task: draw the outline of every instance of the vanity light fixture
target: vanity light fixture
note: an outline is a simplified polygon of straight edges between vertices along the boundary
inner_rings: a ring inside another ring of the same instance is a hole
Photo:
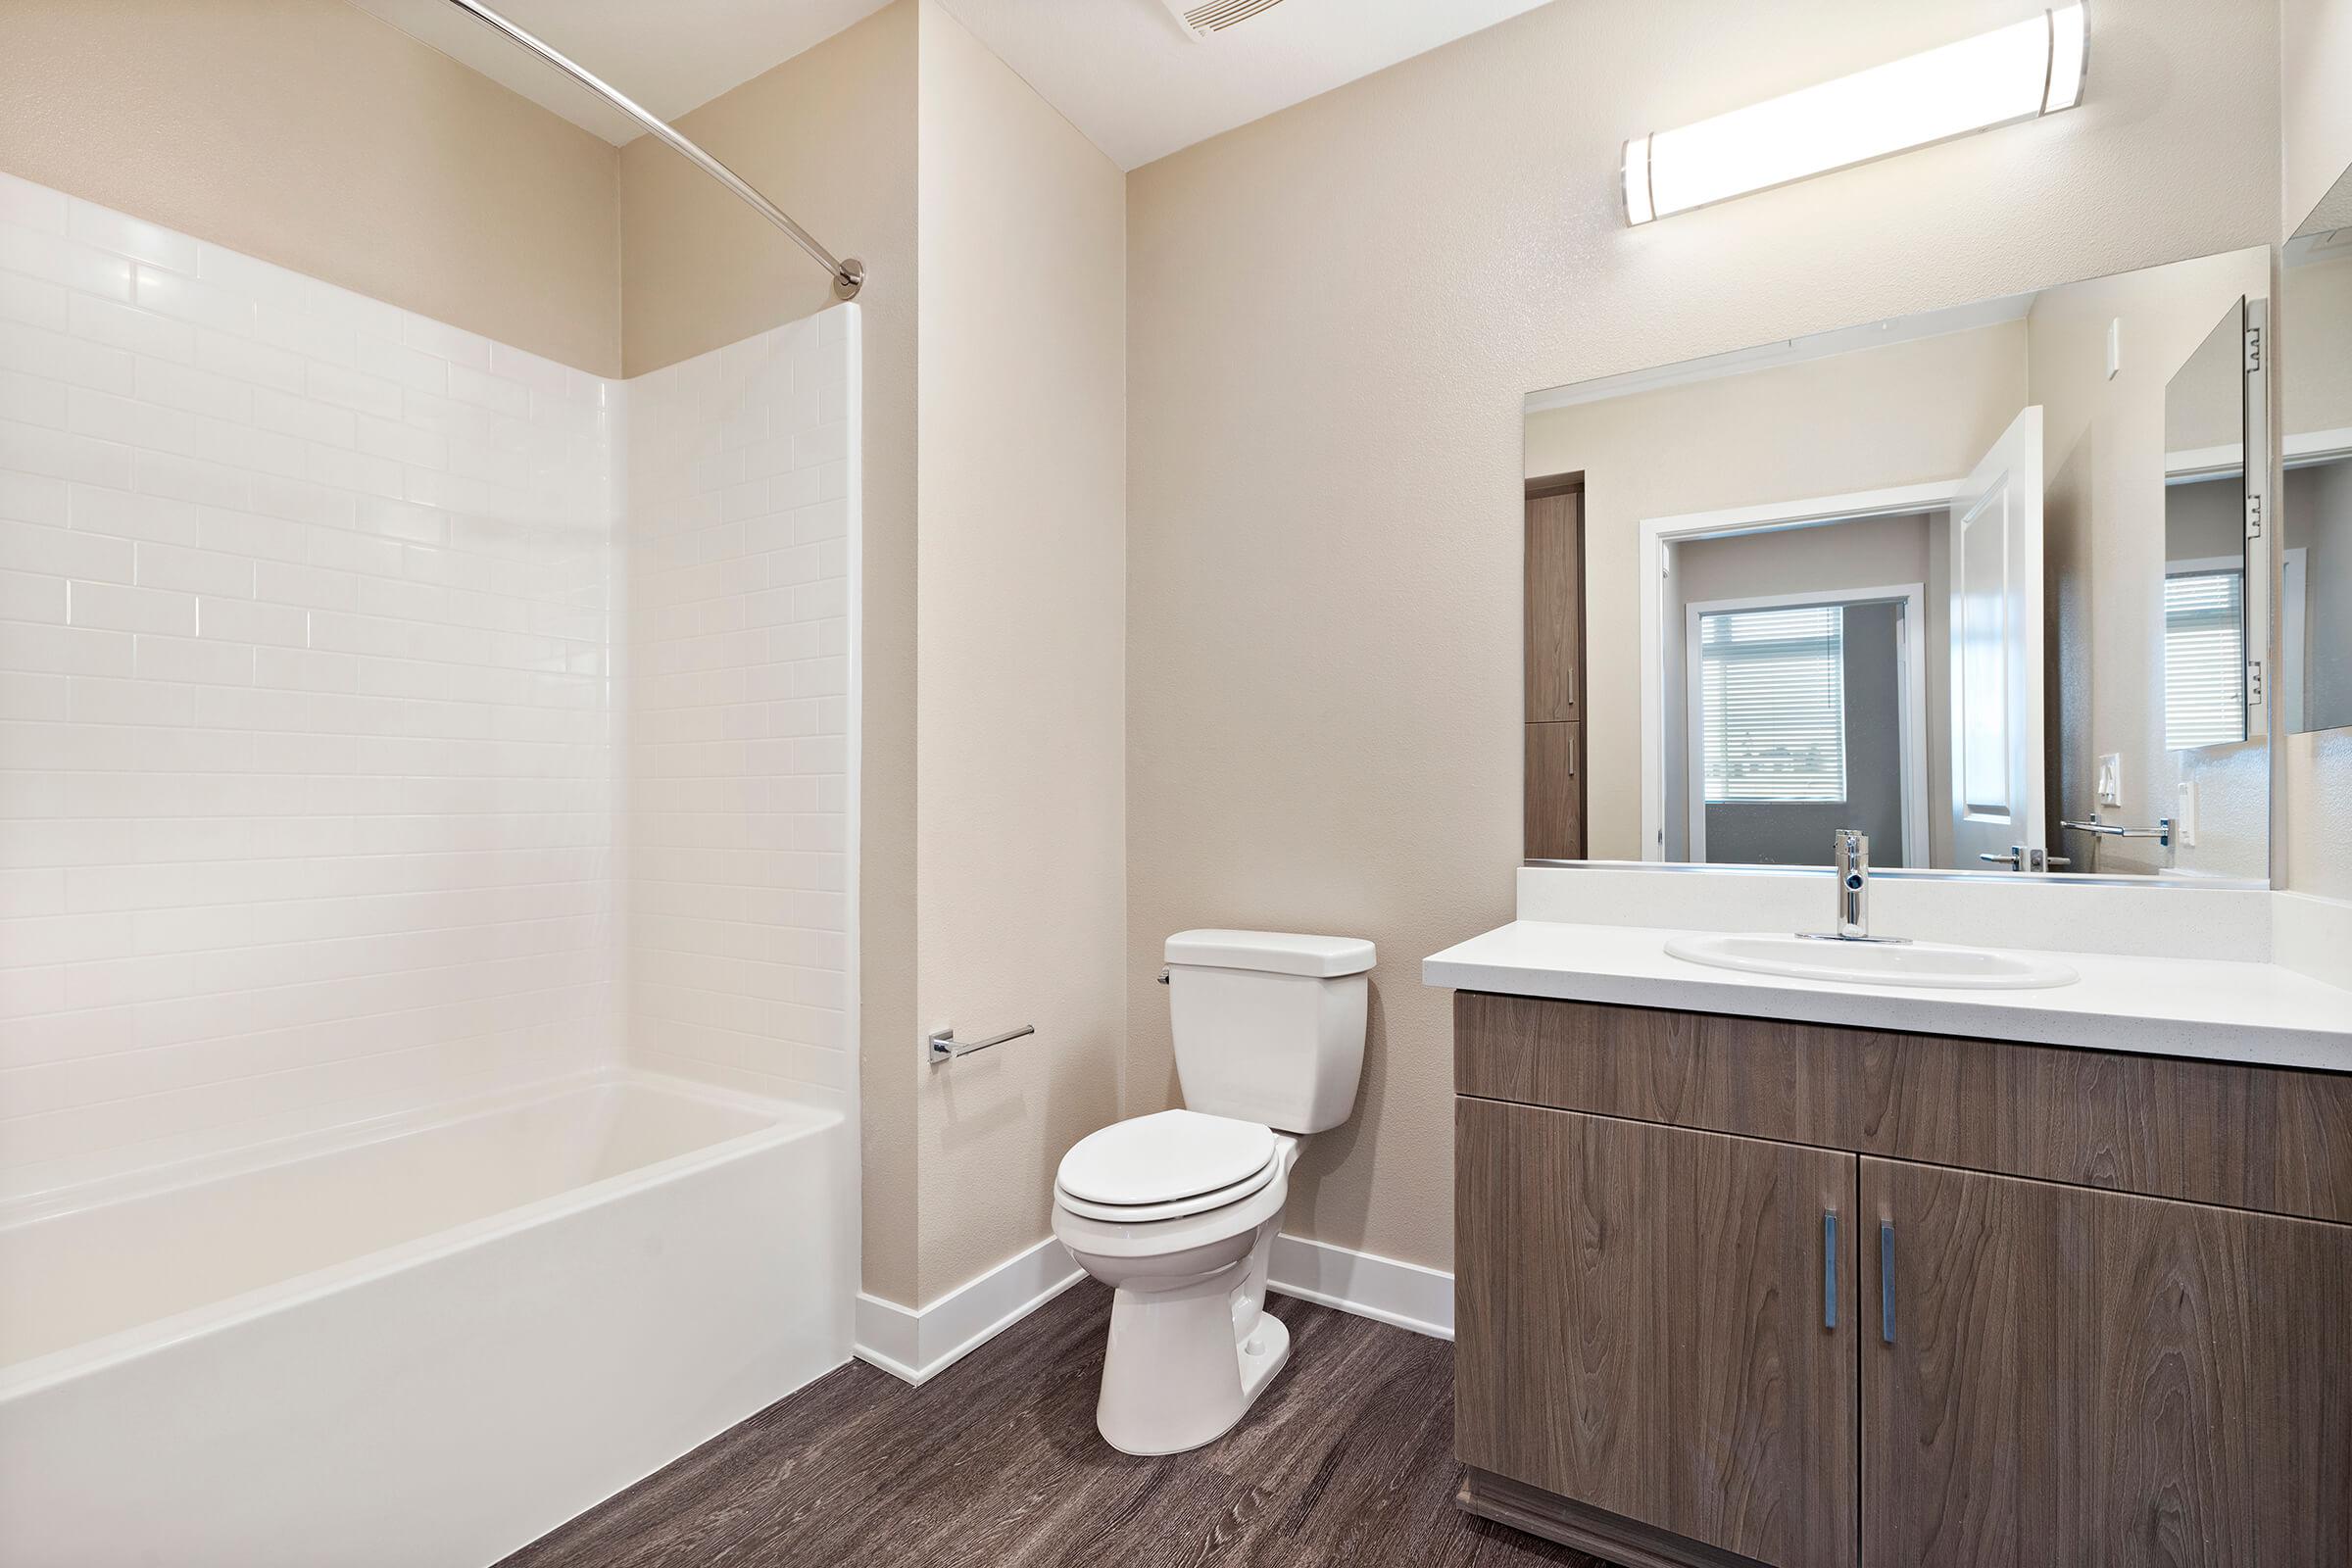
[[[2086,67],[2088,28],[2085,5],[2077,3],[2046,11],[2030,20],[1684,126],[1632,138],[1625,143],[1623,186],[1627,221],[1635,224],[1984,129],[2071,108],[2080,103]]]

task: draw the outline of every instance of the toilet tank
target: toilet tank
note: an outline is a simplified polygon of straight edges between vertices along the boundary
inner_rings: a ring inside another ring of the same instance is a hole
[[[1308,1134],[1339,1125],[1351,1114],[1360,1075],[1367,1027],[1368,972],[1375,960],[1375,946],[1367,940],[1266,932],[1206,929],[1178,933],[1165,944],[1174,1050],[1185,1104],[1196,1111],[1252,1121],[1286,1132]]]

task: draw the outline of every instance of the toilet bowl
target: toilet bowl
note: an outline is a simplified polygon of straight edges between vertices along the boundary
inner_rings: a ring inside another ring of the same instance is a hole
[[[1289,1356],[1286,1325],[1262,1311],[1268,1256],[1279,1226],[1298,1141],[1275,1135],[1266,1168],[1231,1185],[1248,1189],[1232,1198],[1218,1191],[1115,1206],[1077,1198],[1056,1181],[1054,1233],[1089,1274],[1114,1288],[1110,1329],[1097,1414],[1099,1430],[1111,1446],[1133,1455],[1159,1455],[1200,1446],[1232,1429]],[[1137,1125],[1129,1121],[1104,1131],[1114,1134]]]
[[[1054,1188],[1054,1232],[1081,1266],[1115,1292],[1097,1416],[1109,1445],[1132,1455],[1167,1454],[1211,1443],[1236,1426],[1290,1357],[1289,1330],[1263,1309],[1269,1259],[1303,1136],[1340,1124],[1351,1113],[1364,1041],[1372,943],[1352,939],[1214,930],[1179,933],[1167,943],[1172,1023],[1186,1107],[1131,1118],[1090,1134],[1064,1155]]]

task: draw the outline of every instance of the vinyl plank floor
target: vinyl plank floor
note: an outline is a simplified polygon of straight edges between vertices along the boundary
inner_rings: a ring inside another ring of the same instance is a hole
[[[1453,1506],[1451,1346],[1283,1297],[1268,1304],[1293,1332],[1292,1362],[1235,1432],[1200,1451],[1150,1460],[1121,1455],[1101,1441],[1092,1418],[1110,1304],[1107,1289],[1087,1280],[918,1390],[856,1362],[788,1396],[508,1558],[500,1568],[785,1568],[886,1564],[899,1568],[1513,1568],[1540,1563],[1603,1568],[1592,1558],[1463,1514]]]

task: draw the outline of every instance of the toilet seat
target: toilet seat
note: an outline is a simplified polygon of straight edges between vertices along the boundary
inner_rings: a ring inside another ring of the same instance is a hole
[[[1054,1233],[1083,1262],[1087,1257],[1127,1259],[1171,1258],[1198,1248],[1212,1247],[1248,1233],[1281,1213],[1289,1194],[1288,1174],[1298,1152],[1296,1141],[1283,1137],[1265,1181],[1248,1194],[1191,1213],[1154,1220],[1138,1219],[1122,1211],[1109,1220],[1080,1211],[1057,1186],[1052,1222]]]
[[[1182,1109],[1172,1109],[1114,1123],[1080,1140],[1061,1159],[1055,1183],[1057,1197],[1066,1197],[1076,1211],[1102,1217],[1142,1219],[1171,1217],[1233,1201],[1265,1185],[1277,1152],[1277,1137],[1264,1125]]]
[[[1056,1182],[1054,1190],[1055,1202],[1064,1210],[1091,1218],[1121,1223],[1142,1223],[1189,1216],[1233,1203],[1262,1189],[1275,1175],[1280,1161],[1271,1155],[1261,1168],[1234,1184],[1208,1192],[1154,1203],[1119,1204],[1097,1202],[1077,1198]]]

